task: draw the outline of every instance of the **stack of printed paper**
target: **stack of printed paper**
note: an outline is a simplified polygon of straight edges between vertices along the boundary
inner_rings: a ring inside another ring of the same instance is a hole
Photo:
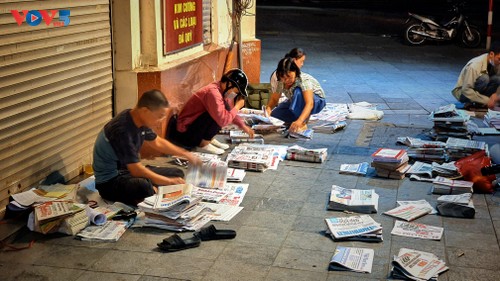
[[[337,246],[334,254],[329,264],[329,270],[351,271],[363,273],[371,273],[374,255],[374,250],[372,249]]]
[[[327,148],[323,148],[311,149],[302,147],[298,145],[293,145],[287,149],[286,160],[294,160],[299,161],[319,163],[323,163],[326,159],[328,155]]]
[[[378,200],[379,196],[373,189],[367,190],[353,189],[349,189],[341,187],[336,185],[332,185],[329,201],[328,208],[330,210],[345,211],[349,211],[361,213],[376,213],[378,208]]]
[[[325,220],[327,227],[326,233],[331,235],[332,238],[337,241],[349,240],[349,241],[353,240],[369,242],[382,242],[382,226],[371,218],[369,215],[353,215],[355,216],[326,218]]]
[[[410,167],[408,164],[409,158],[407,152],[403,149],[398,149],[380,148],[372,154],[372,160],[371,166],[374,167],[377,173],[377,176],[382,177],[397,179],[403,179],[406,173]]]
[[[443,273],[449,269],[446,265],[444,261],[440,260],[437,256],[431,253],[414,250],[413,249],[401,248],[398,254],[392,262],[391,276],[396,279],[415,280],[437,280],[439,274]]]

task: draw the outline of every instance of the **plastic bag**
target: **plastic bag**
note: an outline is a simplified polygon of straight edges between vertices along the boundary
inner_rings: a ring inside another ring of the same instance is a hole
[[[491,182],[496,179],[495,175],[490,175],[484,176],[481,172],[481,168],[487,166],[491,166],[491,159],[487,156],[485,151],[479,151],[467,157],[461,159],[455,162],[455,165],[462,176],[463,176],[464,180],[471,181],[474,183],[473,188],[475,193],[491,193],[494,191],[494,187]]]

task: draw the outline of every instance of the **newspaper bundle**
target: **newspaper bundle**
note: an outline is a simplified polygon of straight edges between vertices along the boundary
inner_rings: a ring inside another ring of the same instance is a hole
[[[382,177],[396,179],[403,179],[406,172],[410,167],[408,164],[409,158],[406,150],[402,149],[380,148],[371,155],[373,160],[371,166],[375,168],[378,177]]]
[[[356,216],[326,218],[325,220],[327,227],[326,233],[330,234],[334,240],[357,240],[364,241],[381,242],[382,238],[381,234],[382,226],[371,218],[369,215],[354,215]]]
[[[266,170],[272,166],[277,164],[280,160],[278,150],[271,146],[259,145],[241,144],[237,146],[228,154],[227,159],[228,167],[262,172]]]
[[[240,130],[231,130],[229,134],[230,140],[232,144],[247,143],[251,143],[264,144],[264,139],[263,135],[259,134],[254,134],[254,137],[252,138],[246,133]]]
[[[462,193],[464,194],[452,195],[443,195],[439,197],[438,196],[436,208],[439,214],[443,216],[453,217],[468,218],[474,218],[475,214],[475,208],[472,199],[472,193]]]
[[[222,188],[226,182],[227,176],[227,163],[224,161],[213,159],[201,165],[189,165],[186,177],[186,182],[198,187],[207,188]]]
[[[454,194],[473,193],[473,182],[469,181],[459,180],[453,180],[439,176],[434,179],[432,188],[431,192],[434,194]]]
[[[407,205],[402,205],[395,208],[391,210],[384,212],[385,215],[391,216],[397,218],[402,219],[406,221],[411,221],[428,214],[432,211],[432,209],[424,207],[420,205],[413,204],[409,204]]]
[[[348,247],[338,246],[337,247],[333,256],[329,264],[329,270],[351,271],[363,273],[371,273],[374,256],[374,249]]]
[[[482,141],[473,140],[452,137],[448,138],[446,143],[447,147],[447,153],[450,160],[457,160],[471,155],[479,151],[483,150],[488,152],[488,146],[486,142]]]
[[[315,125],[311,127],[314,132],[319,133],[333,133],[340,130],[344,129],[347,125],[348,124],[344,121],[330,122],[326,121],[319,124],[315,124]]]
[[[330,210],[345,211],[349,211],[361,213],[376,213],[378,208],[378,200],[379,196],[373,189],[367,190],[353,189],[349,189],[341,187],[336,185],[332,185],[329,201],[328,208]]]
[[[444,261],[440,260],[437,256],[431,253],[414,250],[413,249],[401,248],[398,254],[392,262],[391,277],[398,279],[425,280],[437,280],[438,275],[449,269],[446,265]]]
[[[308,162],[319,163],[323,163],[326,159],[328,155],[327,148],[319,148],[315,149],[305,148],[298,145],[293,145],[287,149],[286,160],[292,160]]]
[[[409,237],[416,238],[432,240],[441,240],[443,233],[443,227],[432,226],[424,224],[410,222],[396,221],[394,227],[391,233],[393,235]]]

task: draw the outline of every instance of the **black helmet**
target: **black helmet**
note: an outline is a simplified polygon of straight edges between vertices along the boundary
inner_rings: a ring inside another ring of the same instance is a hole
[[[233,69],[231,70],[230,70],[224,74],[221,80],[223,82],[227,82],[227,81],[231,82],[233,87],[237,87],[239,91],[239,93],[245,97],[249,96],[248,95],[246,89],[248,85],[248,80],[246,75],[242,70],[238,69]]]

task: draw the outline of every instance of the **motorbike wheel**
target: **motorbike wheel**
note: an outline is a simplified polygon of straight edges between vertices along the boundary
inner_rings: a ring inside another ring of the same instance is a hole
[[[469,26],[470,32],[469,34],[469,32],[466,28],[462,29],[460,36],[461,42],[465,47],[470,48],[474,48],[478,47],[481,43],[481,34],[477,28],[473,26]]]
[[[424,32],[425,30],[423,26],[421,24],[417,23],[411,23],[406,26],[404,34],[404,40],[405,44],[410,45],[420,45],[424,43],[426,39],[424,36],[415,33],[415,31],[420,32]]]

